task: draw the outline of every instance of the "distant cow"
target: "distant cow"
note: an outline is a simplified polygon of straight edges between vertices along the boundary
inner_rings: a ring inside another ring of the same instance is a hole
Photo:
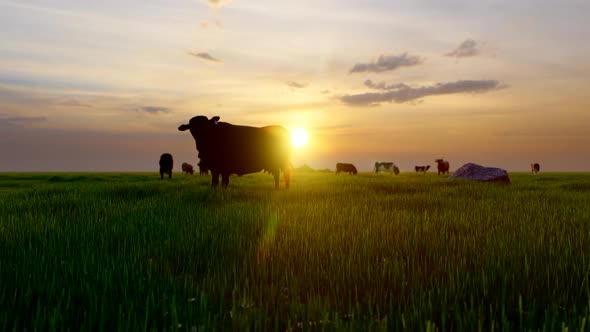
[[[170,179],[172,176],[173,163],[173,159],[172,155],[168,153],[165,153],[161,155],[159,162],[161,179],[163,179],[164,175],[164,174],[168,174]]]
[[[202,163],[204,162],[200,162],[198,163],[199,169],[199,175],[208,175],[208,168]]]
[[[426,165],[424,166],[415,166],[415,171],[417,172],[421,172],[425,173],[429,170],[430,166],[431,165]]]
[[[538,174],[540,170],[540,165],[537,163],[535,163],[530,165],[531,167],[531,172],[534,174]]]
[[[436,159],[435,162],[437,162],[438,174],[439,175],[443,174],[444,175],[445,173],[449,174],[449,169],[450,167],[449,162],[442,159]]]
[[[222,178],[222,185],[225,189],[229,183],[230,174],[240,175],[264,171],[270,172],[274,176],[275,188],[279,188],[279,180],[280,172],[283,171],[286,188],[289,188],[290,176],[291,136],[289,131],[281,126],[252,127],[235,125],[219,121],[220,117],[216,116],[210,119],[202,115],[191,118],[189,123],[179,126],[178,131],[190,130],[195,141],[200,160],[212,173],[212,186],[218,186],[220,174]]]
[[[353,164],[347,163],[337,163],[336,166],[336,172],[337,176],[340,172],[347,172],[350,174],[355,174],[355,176],[358,172],[356,168]]]
[[[398,175],[400,171],[398,167],[392,162],[375,162],[374,169],[375,173],[377,173],[380,171],[390,172],[392,174]]]
[[[186,173],[187,175],[189,174],[193,175],[194,171],[194,169],[192,165],[186,162],[182,164],[182,171]]]

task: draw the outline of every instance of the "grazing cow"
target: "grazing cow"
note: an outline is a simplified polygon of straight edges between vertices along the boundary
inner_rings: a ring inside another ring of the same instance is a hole
[[[417,172],[421,172],[426,173],[430,167],[430,165],[427,165],[423,166],[415,166],[415,171]]]
[[[531,172],[534,174],[538,174],[540,170],[540,165],[537,163],[535,163],[530,165],[531,167]]]
[[[353,164],[347,163],[337,163],[336,166],[336,172],[337,176],[340,172],[347,172],[350,174],[355,174],[355,176],[358,172],[356,168]]]
[[[207,167],[201,162],[198,163],[199,169],[199,175],[208,175],[208,171],[209,172]]]
[[[449,171],[450,166],[448,161],[446,161],[441,158],[442,159],[436,159],[435,162],[437,162],[438,174],[439,175],[443,174],[444,175],[445,173],[450,174]]]
[[[170,179],[172,176],[173,163],[173,159],[172,155],[168,153],[165,153],[161,155],[159,162],[161,179],[163,179],[164,175],[164,174],[168,174]]]
[[[285,186],[289,188],[290,176],[291,136],[289,131],[283,127],[279,126],[254,127],[234,125],[229,123],[219,122],[220,116],[215,116],[210,119],[201,115],[191,118],[189,123],[179,126],[178,131],[184,131],[189,130],[195,141],[201,163],[211,171],[212,177],[212,186],[216,187],[219,182],[219,176],[222,176],[222,185],[225,189],[229,183],[229,178],[231,174],[241,175],[258,172],[265,170],[274,176],[275,188],[279,187],[280,170],[284,175]]]
[[[398,175],[400,171],[398,167],[392,162],[375,162],[374,169],[375,173],[377,173],[380,171],[390,172],[392,174]]]
[[[194,171],[194,169],[192,165],[186,162],[182,164],[182,171],[186,173],[187,175],[189,174],[193,175]]]

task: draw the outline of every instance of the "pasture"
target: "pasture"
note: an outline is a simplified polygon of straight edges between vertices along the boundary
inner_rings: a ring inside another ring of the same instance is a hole
[[[272,177],[261,173],[242,177],[232,176],[228,190],[210,189],[210,177],[186,176],[176,170],[172,179],[159,180],[159,173],[0,173],[0,330],[184,330],[188,331],[307,330],[562,330],[588,330],[590,307],[590,173],[511,173],[511,185],[455,181],[432,174],[403,173],[399,175],[362,173],[355,176],[322,172],[294,172],[290,190],[274,190]]]

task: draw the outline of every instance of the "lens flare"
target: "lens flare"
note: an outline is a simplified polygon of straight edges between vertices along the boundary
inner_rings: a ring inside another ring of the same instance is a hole
[[[292,138],[292,142],[295,147],[301,147],[307,144],[308,140],[308,136],[305,130],[301,129],[297,128],[299,129],[294,129],[291,133]]]

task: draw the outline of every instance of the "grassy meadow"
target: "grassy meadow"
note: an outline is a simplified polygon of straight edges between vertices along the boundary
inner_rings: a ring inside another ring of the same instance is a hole
[[[132,331],[137,330],[224,331],[381,330],[436,331],[467,330],[590,330],[590,173],[512,173],[509,185],[452,180],[429,173],[335,175],[327,172],[294,172],[291,189],[275,191],[272,177],[261,173],[242,177],[232,176],[228,190],[210,188],[210,177],[188,176],[175,172],[172,180],[162,180],[154,173],[0,173],[0,330],[72,330]]]

